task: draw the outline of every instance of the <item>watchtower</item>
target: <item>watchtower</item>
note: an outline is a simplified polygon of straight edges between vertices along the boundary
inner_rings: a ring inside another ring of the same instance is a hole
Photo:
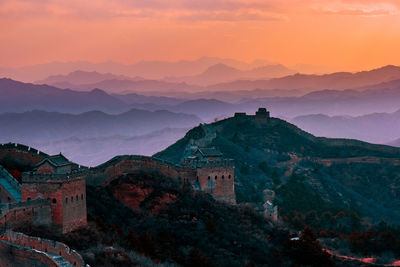
[[[194,188],[194,189],[201,190],[212,195],[217,200],[218,200],[234,204],[236,204],[234,188],[234,162],[230,159],[224,159],[222,153],[214,147],[210,147],[206,148],[197,148],[192,150],[192,155],[185,158],[185,165],[195,170],[196,177],[190,181]]]
[[[52,217],[52,224],[61,229],[62,233],[66,233],[78,228],[85,226],[87,223],[86,200],[86,186],[84,172],[74,172],[67,174],[46,174],[34,172],[29,172],[27,173],[23,173],[22,179],[21,200],[46,199],[51,203]]]
[[[259,108],[255,115],[256,120],[257,119],[261,119],[262,120],[266,119],[270,117],[270,113],[268,112],[266,108]]]

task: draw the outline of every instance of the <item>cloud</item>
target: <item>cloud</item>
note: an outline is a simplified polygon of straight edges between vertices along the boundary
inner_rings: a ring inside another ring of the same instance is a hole
[[[279,12],[279,5],[276,5],[276,0],[254,0],[250,1],[240,0],[117,0],[113,1],[99,0],[86,1],[76,0],[38,0],[34,1],[20,0],[0,0],[0,15],[4,17],[20,19],[41,17],[58,17],[56,18],[70,17],[87,20],[121,18],[119,17],[144,18],[162,18],[192,21],[199,21],[203,20],[220,21],[257,20],[275,20],[283,16]]]
[[[312,8],[313,12],[318,14],[333,15],[358,16],[371,17],[399,15],[399,8],[400,7],[389,1],[372,1],[366,0],[362,1],[356,0],[342,0],[340,1],[327,3],[323,4],[319,3],[317,4],[313,4],[311,8]]]
[[[285,15],[248,10],[243,11],[235,12],[228,12],[224,11],[220,12],[197,12],[189,14],[182,15],[178,15],[176,19],[183,21],[197,22],[202,21],[228,22],[241,21],[275,21],[288,19]]]

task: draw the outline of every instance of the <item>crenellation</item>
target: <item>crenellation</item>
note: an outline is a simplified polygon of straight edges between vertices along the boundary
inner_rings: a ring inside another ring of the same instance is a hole
[[[81,255],[63,243],[51,240],[39,238],[40,237],[33,237],[20,233],[14,232],[8,229],[3,236],[4,238],[2,240],[26,249],[36,250],[41,251],[47,254],[59,255],[73,266],[77,266],[81,267],[86,266]]]

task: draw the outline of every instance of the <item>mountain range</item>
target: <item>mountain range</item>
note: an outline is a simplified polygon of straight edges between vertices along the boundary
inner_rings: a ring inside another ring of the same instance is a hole
[[[256,80],[258,79],[245,80],[250,76],[256,79],[259,75],[270,78],[272,74],[277,75],[276,71],[281,72],[280,76],[291,71],[280,65],[273,65],[246,71],[241,71],[223,64],[219,64],[211,67],[202,74],[180,78],[168,78],[164,80],[153,80],[120,76],[88,72],[79,71],[65,76],[52,77],[41,82],[46,82],[56,87],[87,91],[97,88],[114,93],[138,92],[149,95],[150,94],[176,97],[180,94],[183,98],[204,96],[210,93],[213,97],[219,94],[224,98],[224,94],[237,95],[236,101],[244,97],[252,98],[282,96],[297,96],[315,91],[356,89],[363,91],[372,86],[384,86],[392,81],[400,80],[400,67],[394,66],[387,66],[373,70],[354,73],[337,73],[318,75],[295,74],[278,78]],[[87,78],[79,77],[76,82],[72,78],[76,73]],[[96,80],[92,83],[78,83],[83,80],[87,81]],[[229,82],[218,82],[222,80],[232,80]],[[223,100],[227,99],[226,95]]]
[[[7,125],[7,127],[3,127],[0,133],[0,142],[6,142],[10,141],[19,143],[32,142],[56,141],[68,138],[97,138],[113,136],[134,136],[146,134],[168,128],[188,128],[198,124],[202,121],[194,115],[188,115],[180,113],[174,113],[167,111],[154,111],[156,112],[132,109],[127,112],[119,114],[109,114],[99,111],[92,111],[79,114],[65,114],[56,112],[38,111],[39,110],[21,113],[6,113],[0,114],[0,125]]]
[[[73,137],[62,139],[53,140],[53,141],[44,139],[35,141],[27,140],[23,143],[29,146],[34,147],[42,151],[45,151],[50,154],[57,154],[61,152],[67,157],[73,161],[86,166],[96,166],[107,161],[112,158],[118,155],[128,155],[133,154],[149,156],[165,148],[179,139],[183,137],[190,128],[166,128],[141,135],[128,135],[132,133],[126,132],[125,136],[115,135],[100,137],[93,136],[91,137]]]
[[[318,136],[356,139],[374,143],[386,144],[400,137],[400,111],[392,113],[374,113],[357,117],[345,116],[329,116],[321,114],[299,116],[290,121],[302,129]]]
[[[0,79],[0,112],[20,112],[38,109],[49,111],[55,111],[73,113],[77,113],[94,110],[99,110],[113,112],[120,112],[128,110],[130,108],[125,103],[109,95],[102,90],[96,89],[86,92],[79,92],[67,89],[61,89],[46,85],[38,85],[18,82],[10,79],[4,79]]]
[[[233,91],[237,90],[270,89],[298,89],[307,92],[330,89],[331,90],[341,90],[361,87],[400,79],[400,67],[390,65],[381,68],[353,73],[347,72],[339,72],[330,74],[316,75],[297,74],[279,78],[275,78],[268,80],[257,80],[253,81],[245,80],[231,82],[213,85],[208,87],[208,90],[228,90]]]
[[[92,72],[77,70],[65,75],[52,75],[43,80],[35,81],[35,84],[44,84],[57,86],[59,84],[64,84],[79,85],[97,83],[106,80],[144,80],[140,77],[136,77],[132,78],[127,76],[121,75],[115,75],[111,73],[101,73],[94,71]]]
[[[213,57],[204,57],[194,60],[183,60],[175,62],[159,61],[142,61],[135,64],[123,64],[116,62],[110,61],[99,63],[95,63],[83,61],[69,62],[55,62],[43,64],[33,65],[15,68],[0,68],[0,77],[6,77],[26,82],[31,82],[44,79],[51,75],[67,74],[74,71],[79,70],[91,72],[111,73],[133,77],[139,76],[148,79],[161,79],[170,76],[183,76],[196,75],[204,71],[209,67],[221,63],[239,69],[248,69],[275,64],[264,60],[256,60],[250,63],[247,63],[232,59]]]
[[[245,80],[268,79],[281,77],[289,75],[296,73],[296,71],[288,69],[288,68],[280,64],[276,65],[271,65],[259,67],[249,70],[240,70],[221,63],[209,67],[202,73],[198,75],[193,76],[179,77],[168,77],[163,80],[171,82],[184,82],[188,84],[204,86],[215,84],[230,82],[238,80]]]

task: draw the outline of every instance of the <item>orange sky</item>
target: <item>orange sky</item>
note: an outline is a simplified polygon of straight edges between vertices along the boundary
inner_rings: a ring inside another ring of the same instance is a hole
[[[174,61],[182,59],[193,59],[203,56],[228,57],[250,62],[255,59],[265,59],[289,65],[300,63],[337,67],[344,70],[366,69],[389,64],[400,65],[400,0],[377,1],[365,0],[167,0],[92,0],[88,1],[76,0],[0,0],[0,66],[18,66],[58,61],[69,61],[84,60],[96,62],[111,60],[127,63],[134,63],[141,60],[163,60]]]

